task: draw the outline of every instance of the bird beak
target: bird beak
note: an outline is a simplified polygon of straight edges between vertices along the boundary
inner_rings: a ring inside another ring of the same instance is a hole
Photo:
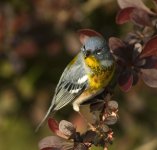
[[[85,50],[87,51],[84,51],[84,57],[86,58],[90,55],[90,51],[89,50]]]

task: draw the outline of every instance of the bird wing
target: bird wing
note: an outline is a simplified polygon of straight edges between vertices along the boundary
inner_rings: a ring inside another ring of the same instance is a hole
[[[52,101],[53,109],[54,111],[57,110],[61,109],[63,107],[74,100],[75,99],[87,88],[88,84],[88,77],[85,70],[83,62],[83,59],[81,54],[78,54],[70,64],[66,67],[64,71],[56,88],[54,97]]]
[[[80,52],[71,62],[65,69],[62,75],[56,88],[54,96],[51,104],[46,114],[42,120],[37,127],[35,131],[37,132],[40,127],[46,119],[52,110],[52,112],[54,112],[60,109],[66,105],[71,102],[79,96],[88,86],[88,78],[87,73],[84,67],[84,64],[83,57]]]

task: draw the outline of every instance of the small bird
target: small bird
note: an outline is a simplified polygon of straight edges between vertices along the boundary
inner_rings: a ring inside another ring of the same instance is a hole
[[[36,130],[37,131],[46,119],[50,113],[50,112],[54,113],[65,106],[71,102],[75,111],[79,112],[79,106],[84,102],[96,96],[101,93],[110,82],[114,74],[115,70],[115,66],[113,58],[110,52],[107,44],[103,37],[100,34],[93,30],[89,29],[81,29],[83,30],[79,30],[80,38],[82,45],[81,50],[76,56],[67,66],[63,72],[57,86],[55,90],[54,96],[52,100],[51,104],[45,116],[38,126]]]

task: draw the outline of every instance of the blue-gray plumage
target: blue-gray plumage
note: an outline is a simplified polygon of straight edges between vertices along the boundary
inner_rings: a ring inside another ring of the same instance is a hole
[[[91,50],[91,52],[95,52],[95,50],[101,49],[102,50],[103,48],[104,51],[108,51],[107,44],[105,40],[103,38],[95,36],[96,37],[92,37],[84,43],[86,44],[84,45],[86,50]]]

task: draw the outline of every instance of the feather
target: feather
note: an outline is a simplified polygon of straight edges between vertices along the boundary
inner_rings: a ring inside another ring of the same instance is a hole
[[[38,130],[43,123],[47,118],[51,111],[53,113],[60,109],[69,103],[73,101],[79,96],[80,96],[83,91],[88,87],[88,80],[87,75],[86,77],[87,72],[84,67],[85,65],[83,60],[83,56],[82,53],[79,53],[71,62],[65,69],[62,75],[56,88],[54,96],[51,104],[45,116],[36,129],[37,132]],[[77,61],[74,61],[75,60]]]

